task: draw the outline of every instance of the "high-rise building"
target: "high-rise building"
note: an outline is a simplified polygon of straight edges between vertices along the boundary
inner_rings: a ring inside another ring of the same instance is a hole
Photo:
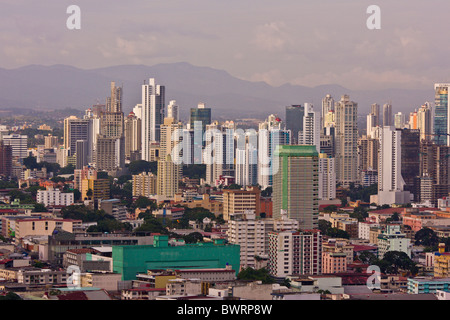
[[[285,116],[286,120],[285,122],[286,126],[286,130],[290,130],[292,135],[292,144],[298,144],[299,142],[298,137],[299,139],[299,135],[303,130],[303,118],[305,114],[305,107],[301,105],[292,105],[290,106],[286,106],[285,111]]]
[[[133,154],[139,154],[139,158],[140,160],[141,140],[142,136],[141,135],[141,130],[142,126],[141,120],[133,113],[135,112],[131,112],[127,117],[124,122],[125,132],[124,130],[125,144],[125,159],[131,160]]]
[[[449,157],[450,147],[445,145],[439,145],[429,141],[422,140],[420,144],[420,177],[431,177],[433,180],[433,202],[432,200],[433,205],[437,205],[437,200],[449,194],[449,187],[450,183],[449,178]]]
[[[322,128],[327,127],[328,123],[327,119],[326,118],[329,113],[334,114],[335,109],[335,101],[331,95],[329,94],[327,94],[322,100],[322,107],[321,114],[322,122],[321,124]]]
[[[47,149],[55,148],[59,146],[59,140],[57,136],[52,136],[50,133],[49,135],[44,137],[44,148]]]
[[[82,185],[82,181],[85,179],[97,179],[97,170],[92,166],[86,166],[81,169],[75,169],[74,172],[74,189],[77,189],[81,191]]]
[[[206,126],[205,141],[206,143],[203,155],[204,162],[206,165],[206,183],[212,185],[219,185],[222,176],[228,176],[235,177],[234,160],[235,144],[234,146],[235,127],[233,122],[227,122],[222,125],[220,125],[216,122]]]
[[[15,134],[11,134],[9,135],[4,135],[3,137],[3,141],[4,145],[11,146],[12,150],[12,156],[13,158],[22,159],[26,158],[28,155],[28,136],[26,135]]]
[[[394,115],[394,125],[396,129],[403,129],[403,128],[405,125],[405,115],[401,112],[399,112]],[[415,121],[414,121],[414,117],[411,117],[412,116],[412,112],[410,115],[410,120],[409,123],[411,129],[411,124],[412,122],[414,127],[414,122],[417,126],[417,116],[415,119]]]
[[[97,141],[96,154],[95,158],[96,160],[96,169],[106,171],[114,175],[119,171],[123,169],[125,165],[124,161],[125,157],[124,152],[124,137],[111,137],[103,135],[98,135]]]
[[[401,132],[401,174],[403,178],[405,183],[404,190],[414,194],[414,200],[417,201],[418,191],[417,193],[416,177],[419,176],[420,168],[420,131],[411,129],[402,129]]]
[[[83,140],[78,140],[76,143],[76,151],[77,149],[76,158],[76,169],[81,169],[85,166],[88,165],[88,148],[87,141]]]
[[[173,118],[165,118],[164,123],[161,127],[160,137],[161,135],[160,146],[160,160],[158,160],[158,169],[157,194],[166,197],[174,197],[177,192],[178,194],[178,185],[181,177],[182,163],[182,154],[176,150],[178,150],[182,135],[181,131],[182,127],[181,123],[175,123]]]
[[[190,128],[193,129],[195,128],[195,122],[201,122],[202,134],[204,134],[207,125],[211,124],[212,120],[211,115],[211,108],[207,108],[204,103],[199,103],[197,108],[191,108],[190,111]]]
[[[269,232],[269,243],[268,264],[267,268],[270,274],[277,278],[284,278],[290,275],[319,275],[322,271],[322,236],[319,230],[315,229],[310,230],[292,231],[275,231]]]
[[[382,126],[382,120],[380,117],[380,105],[376,103],[375,103],[371,105],[371,113],[374,117],[373,127],[380,126]]]
[[[276,150],[275,154],[275,158],[278,163],[278,169],[274,174],[273,197],[273,218],[280,218],[285,211],[288,218],[299,221],[301,229],[306,229],[317,228],[318,224],[319,171],[318,154],[314,146],[292,145],[279,145]]]
[[[337,104],[336,109],[336,146],[335,150],[336,156],[336,165],[337,181],[341,183],[345,186],[358,182],[358,160],[357,143],[358,135],[357,118],[358,106],[356,102],[350,101],[349,95],[344,95]]]
[[[140,196],[149,197],[156,194],[157,192],[157,177],[151,173],[147,173],[143,172],[138,175],[133,175],[133,192],[132,190],[133,197],[138,197]]]
[[[258,217],[260,213],[260,200],[261,190],[256,187],[249,187],[246,189],[241,190],[231,189],[223,189],[223,220],[228,221],[231,213],[243,213],[249,211],[255,213]]]
[[[377,201],[370,201],[382,205],[403,204],[410,203],[410,193],[404,190],[405,183],[401,174],[402,166],[401,155],[402,157],[401,142],[401,130],[394,129],[393,127],[385,126],[382,131],[380,139],[380,146],[378,175],[378,196],[373,198]]]
[[[165,104],[165,86],[157,85],[154,78],[150,78],[148,84],[142,85],[142,113],[141,117],[142,123],[142,159],[146,161],[150,161],[150,146],[152,142],[160,142],[160,130],[161,124],[163,124]]]
[[[65,126],[64,131],[64,148],[69,150],[69,156],[75,155],[77,151],[76,148],[77,141],[81,140],[86,141],[88,145],[91,145],[92,138],[93,137],[89,135],[90,131],[90,123],[89,119],[80,119],[72,116],[65,119],[64,122]]]
[[[167,118],[173,118],[175,123],[178,123],[180,119],[179,118],[179,108],[176,102],[176,100],[171,100],[169,103],[168,107],[167,105]]]
[[[257,184],[258,174],[257,172],[258,166],[257,134],[256,131],[247,131],[244,135],[240,136],[236,134],[236,155],[235,178],[236,184],[244,186],[251,186]]]
[[[312,105],[308,103],[305,103],[304,106],[303,129],[299,136],[299,144],[306,145],[312,145],[316,146],[316,149],[319,154],[320,151],[320,139],[321,131],[320,116],[319,112],[315,112]]]
[[[321,153],[319,156],[319,200],[330,200],[336,198],[336,183],[335,162],[335,158],[330,157],[326,154]]]
[[[278,117],[272,114],[268,118],[265,122],[259,124],[258,139],[258,184],[264,189],[273,185],[273,175],[278,169],[278,162],[274,160],[274,155],[277,145],[287,145],[291,144],[292,138],[291,131],[289,130],[282,129],[282,122]]]
[[[12,148],[10,145],[6,145],[3,141],[0,141],[0,175],[7,178],[12,176],[12,161],[13,155]]]
[[[417,110],[415,111],[410,113],[409,120],[409,129],[418,129],[418,115]],[[397,127],[396,125],[396,128],[403,129],[403,127]]]
[[[434,135],[434,140],[436,144],[441,145],[450,145],[450,128],[449,123],[450,115],[449,100],[448,93],[450,84],[442,84],[438,83],[434,85],[435,95],[434,123],[433,125]]]
[[[392,105],[389,103],[387,103],[383,105],[383,124],[382,122],[383,127],[386,126],[393,126],[393,114]]]
[[[107,98],[106,107],[106,111],[109,112],[117,113],[122,112],[122,96],[123,88],[121,87],[116,87],[115,82],[111,82],[111,96]]]
[[[359,170],[361,174],[363,171],[372,170],[378,170],[378,161],[379,143],[379,139],[373,139],[367,136],[363,135],[362,137],[358,139],[358,144],[359,166]]]
[[[228,231],[227,229],[228,242],[232,244],[236,244],[240,246],[240,263],[241,269],[249,267],[259,270],[257,258],[267,256],[269,249],[268,233],[272,231],[281,231],[298,230],[298,221],[290,219],[281,219],[277,220],[271,219],[265,219],[259,218],[253,211],[248,211],[243,213],[231,213],[228,222]]]
[[[420,131],[420,140],[432,140],[431,133],[432,135],[432,112],[431,105],[428,101],[425,104],[420,107],[417,113],[417,116],[418,128]]]

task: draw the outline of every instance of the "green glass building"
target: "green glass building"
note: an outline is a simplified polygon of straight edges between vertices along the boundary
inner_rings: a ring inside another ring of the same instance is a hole
[[[287,217],[299,221],[299,226],[302,230],[318,228],[318,190],[319,186],[318,157],[316,146],[312,145],[278,145],[274,155],[278,158],[278,170],[274,175],[273,198],[273,218],[280,218],[283,211]]]
[[[211,243],[206,243],[188,244],[181,246],[169,246],[167,234],[154,236],[154,245],[122,246],[114,246],[112,251],[113,265],[113,271],[122,274],[122,280],[132,280],[136,278],[136,274],[145,273],[150,269],[194,269],[217,268],[225,268],[228,264],[238,273],[240,264],[240,245],[226,244],[223,239],[218,239]]]

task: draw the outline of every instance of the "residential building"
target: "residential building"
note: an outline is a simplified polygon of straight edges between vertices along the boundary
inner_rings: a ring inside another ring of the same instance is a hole
[[[411,239],[407,238],[405,234],[401,232],[399,225],[387,225],[385,231],[381,232],[378,236],[378,242],[377,244],[379,249],[378,252],[378,258],[382,260],[386,252],[393,251],[398,251],[406,253],[411,258]]]
[[[274,176],[273,199],[273,217],[276,219],[281,217],[284,210],[288,218],[297,220],[300,224],[300,229],[315,229],[318,225],[318,218],[319,174],[318,170],[319,165],[318,156],[315,146],[285,145],[279,145],[275,154],[278,159],[278,169]]]
[[[358,107],[357,103],[350,101],[349,95],[344,95],[337,104],[336,109],[336,167],[337,181],[341,183],[343,186],[347,186],[351,183],[358,183],[358,161],[357,142],[358,136],[357,119]]]
[[[154,78],[150,78],[147,84],[142,85],[142,116],[141,114],[142,126],[142,159],[146,161],[150,161],[150,147],[152,142],[160,142],[160,130],[161,124],[163,124],[165,104],[165,87],[161,85],[157,85]]]
[[[236,213],[243,213],[247,211],[254,212],[258,217],[261,211],[260,208],[260,204],[261,190],[257,187],[248,187],[245,189],[223,189],[223,220],[228,221],[231,214]]]
[[[46,190],[37,190],[36,201],[42,204],[46,207],[51,205],[62,206],[68,206],[74,204],[74,193],[64,193],[59,190],[49,186]]]
[[[267,268],[270,274],[277,278],[284,278],[290,275],[303,275],[301,274],[315,275],[320,274],[322,269],[322,236],[319,230],[314,229],[312,230],[304,230],[299,232],[293,231],[277,231],[269,232],[269,243],[268,264]]]

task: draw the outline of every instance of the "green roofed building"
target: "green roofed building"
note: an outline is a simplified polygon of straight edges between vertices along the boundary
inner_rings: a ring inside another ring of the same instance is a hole
[[[123,246],[113,246],[112,256],[113,260],[113,271],[122,274],[122,280],[132,280],[136,278],[136,274],[146,273],[150,269],[194,269],[217,268],[225,268],[228,264],[238,273],[240,264],[240,249],[239,245],[228,244],[222,239],[218,239],[210,243],[187,244],[182,246],[169,246],[167,235],[155,235],[153,245]]]
[[[299,221],[299,228],[303,230],[318,228],[318,192],[319,188],[318,157],[316,146],[312,145],[278,145],[274,155],[278,160],[278,170],[274,170],[273,203],[273,216],[275,219],[280,218],[284,215],[292,219]]]

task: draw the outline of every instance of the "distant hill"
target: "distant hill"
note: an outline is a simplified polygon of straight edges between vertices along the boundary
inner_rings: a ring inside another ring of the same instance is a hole
[[[264,118],[272,112],[284,117],[284,106],[294,104],[312,103],[320,110],[321,100],[326,94],[330,94],[338,101],[343,94],[350,95],[351,100],[358,102],[360,116],[367,114],[371,104],[376,102],[380,104],[391,101],[394,111],[411,112],[426,101],[434,101],[433,84],[429,84],[431,89],[415,90],[393,89],[377,91],[356,91],[347,89],[337,85],[323,85],[312,88],[287,84],[278,87],[274,87],[262,82],[253,82],[242,80],[232,76],[225,71],[211,68],[194,66],[187,63],[181,62],[151,66],[137,65],[126,65],[86,70],[64,65],[43,66],[32,65],[15,69],[0,69],[0,109],[21,107],[20,108],[64,109],[69,108],[84,109],[98,102],[103,103],[108,95],[111,80],[124,87],[124,112],[129,112],[141,99],[141,85],[150,78],[155,78],[157,83],[166,87],[166,103],[175,99],[180,107],[181,116],[187,119],[190,107],[197,107],[198,102],[203,102],[213,109],[213,118],[236,117],[249,118]]]

